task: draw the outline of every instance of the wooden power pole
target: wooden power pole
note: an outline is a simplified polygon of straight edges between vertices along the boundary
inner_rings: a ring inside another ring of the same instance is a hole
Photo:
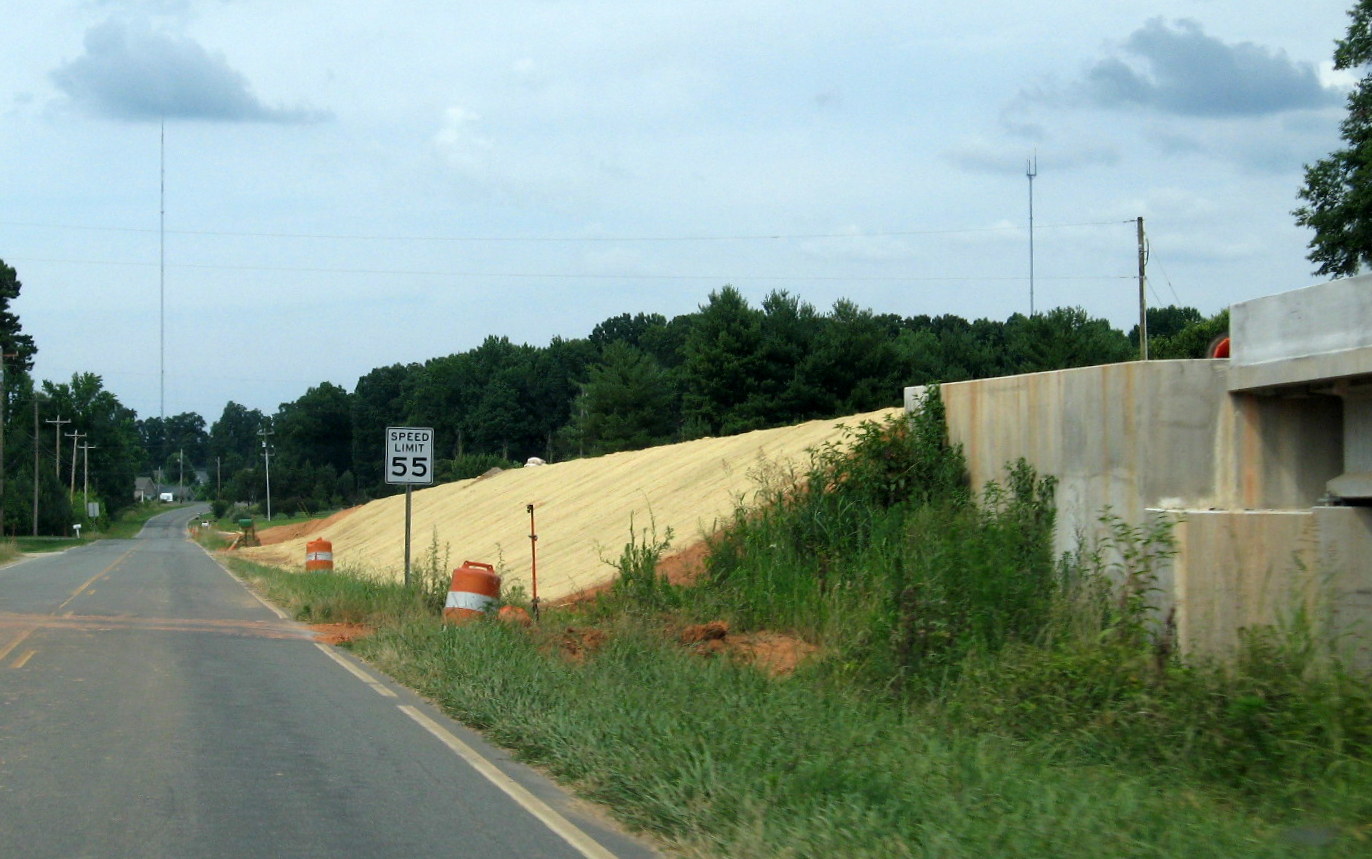
[[[1140,215],[1137,219],[1138,266],[1139,310],[1139,330],[1140,360],[1148,361],[1148,339],[1146,313],[1146,270],[1147,252],[1144,228],[1144,218]]]

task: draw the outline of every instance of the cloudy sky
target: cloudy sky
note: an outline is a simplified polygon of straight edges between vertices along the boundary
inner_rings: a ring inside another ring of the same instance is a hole
[[[914,3],[903,0],[501,0],[327,0],[6,0],[6,56],[0,64],[0,258],[17,269],[24,289],[14,309],[39,346],[37,374],[56,381],[90,370],[142,417],[196,410],[213,422],[229,399],[269,412],[324,380],[349,388],[370,368],[464,351],[491,334],[533,344],[586,335],[597,322],[622,312],[687,313],[726,283],[755,301],[784,289],[823,310],[842,297],[880,312],[1005,318],[1030,306],[1027,159],[1034,156],[1034,307],[1078,305],[1126,330],[1137,316],[1135,217],[1144,216],[1150,247],[1150,302],[1217,311],[1230,303],[1315,283],[1303,231],[1291,221],[1304,165],[1335,149],[1348,79],[1328,62],[1351,3],[1207,0]],[[165,152],[165,257],[159,238],[160,166]]]

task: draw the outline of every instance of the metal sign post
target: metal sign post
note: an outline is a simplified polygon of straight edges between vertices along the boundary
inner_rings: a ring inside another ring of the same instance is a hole
[[[531,602],[532,614],[535,621],[539,619],[540,604],[538,595],[537,576],[537,542],[538,538],[535,523],[535,505],[531,503],[526,505],[530,523],[532,600]]]
[[[388,484],[405,486],[404,584],[408,587],[411,583],[411,545],[412,489],[414,485],[432,485],[434,469],[433,448],[434,432],[432,428],[410,427],[387,427],[386,432],[386,458],[384,467]]]

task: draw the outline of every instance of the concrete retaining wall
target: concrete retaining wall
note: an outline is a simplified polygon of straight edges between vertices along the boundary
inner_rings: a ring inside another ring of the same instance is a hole
[[[1294,595],[1331,608],[1324,629],[1336,636],[1351,635],[1372,619],[1372,510],[1316,507],[1343,466],[1342,401],[1302,390],[1292,397],[1231,393],[1228,361],[1135,362],[948,384],[942,387],[951,440],[963,445],[974,486],[1003,479],[1006,464],[1023,457],[1042,474],[1058,477],[1056,552],[1071,552],[1100,532],[1099,518],[1107,510],[1137,526],[1155,509],[1176,521],[1177,559],[1160,576],[1163,609],[1175,604],[1182,651],[1221,655],[1232,650],[1243,627],[1276,622]],[[1365,646],[1353,646],[1364,665],[1372,665]]]
[[[1126,363],[947,384],[940,389],[947,408],[950,438],[964,446],[974,486],[1002,478],[1006,464],[1022,456],[1041,473],[1059,478],[1057,552],[1071,550],[1107,507],[1130,522],[1140,522],[1148,508],[1227,509],[1308,508],[1323,496],[1326,482],[1342,470],[1341,402],[1335,397],[1310,396],[1294,399],[1229,394],[1225,361],[1195,360]]]
[[[1167,512],[1173,523],[1178,552],[1172,562],[1172,592],[1176,607],[1175,622],[1183,653],[1228,657],[1238,643],[1239,630],[1284,624],[1300,609],[1311,615],[1317,614],[1325,592],[1317,574],[1319,540],[1314,515],[1309,511],[1225,511],[1189,510]]]

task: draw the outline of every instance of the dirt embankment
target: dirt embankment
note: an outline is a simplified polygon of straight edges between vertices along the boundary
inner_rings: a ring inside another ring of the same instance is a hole
[[[602,586],[616,575],[615,563],[632,537],[637,544],[673,537],[667,554],[690,554],[693,546],[730,519],[739,505],[749,503],[763,478],[806,465],[811,449],[843,439],[846,427],[897,413],[894,409],[723,438],[712,438],[543,466],[520,468],[413,492],[412,560],[420,568],[432,551],[448,569],[469,560],[495,564],[507,590],[518,585],[532,596],[533,546],[537,551],[537,591],[542,600],[553,601]],[[262,531],[263,546],[241,550],[250,559],[289,568],[303,568],[306,540],[318,537],[331,541],[336,566],[398,579],[403,573],[405,500],[397,494],[318,522]],[[529,505],[533,505],[538,540],[530,541]]]
[[[272,545],[313,536],[330,528],[354,512],[361,509],[360,506],[342,510],[328,517],[280,526],[269,527],[258,531],[258,538],[262,546]]]

